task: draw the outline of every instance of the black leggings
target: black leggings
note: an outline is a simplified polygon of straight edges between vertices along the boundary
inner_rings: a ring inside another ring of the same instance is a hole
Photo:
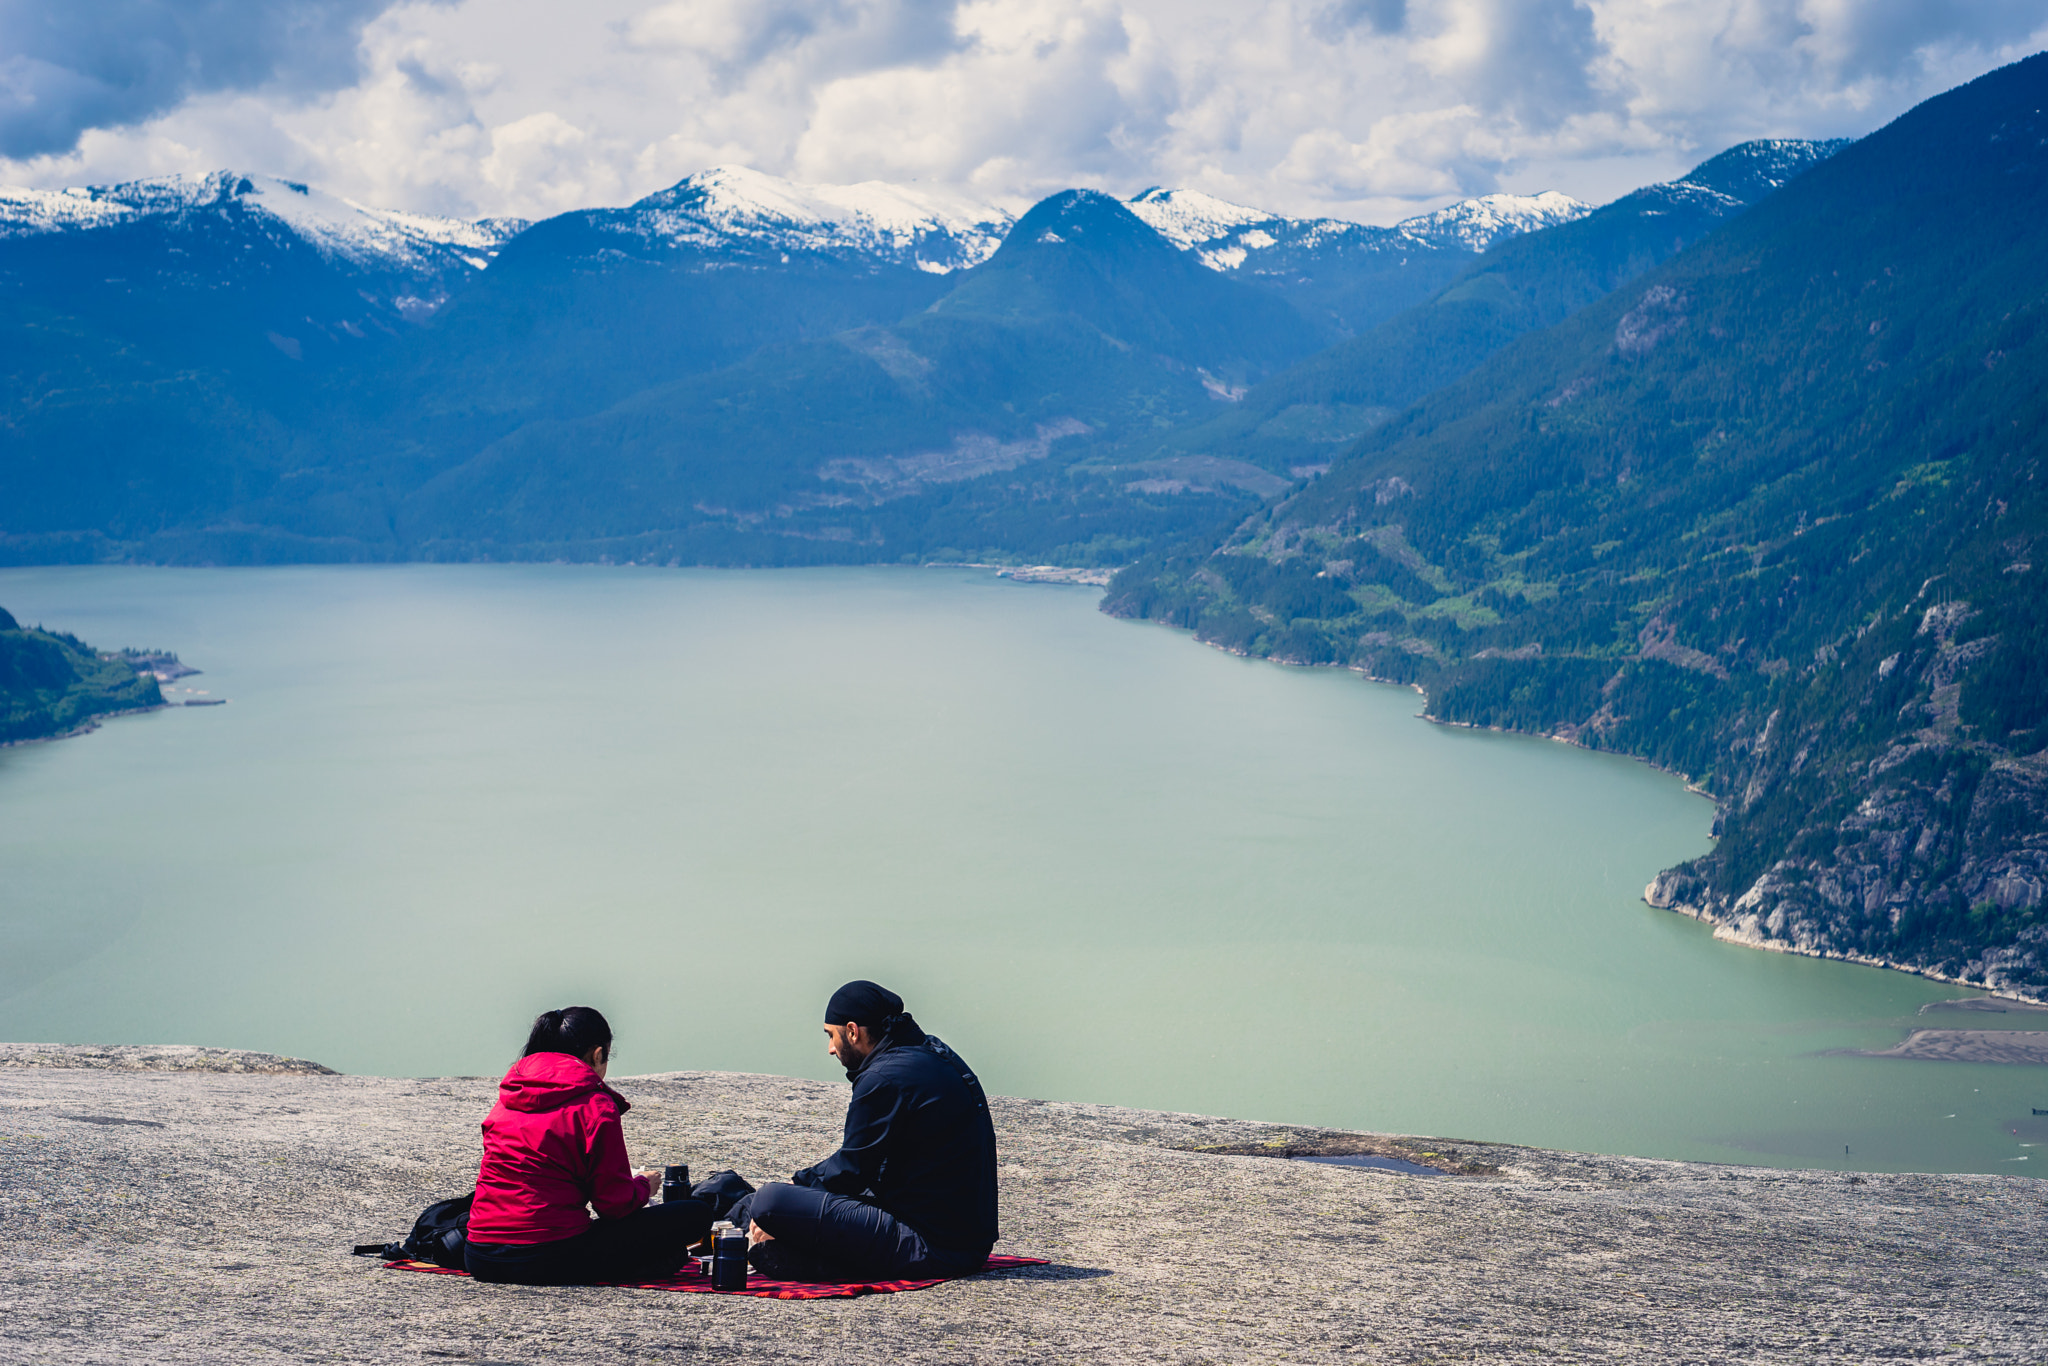
[[[988,1249],[962,1251],[933,1248],[918,1231],[876,1206],[855,1198],[782,1183],[771,1183],[747,1198],[731,1217],[757,1223],[773,1240],[753,1245],[749,1255],[754,1267],[772,1278],[807,1281],[848,1281],[957,1276],[982,1270]]]
[[[465,1267],[477,1280],[512,1284],[550,1285],[648,1281],[672,1276],[688,1259],[688,1248],[702,1240],[712,1223],[711,1207],[695,1199],[646,1205],[624,1218],[594,1220],[586,1232],[539,1244],[467,1243]]]

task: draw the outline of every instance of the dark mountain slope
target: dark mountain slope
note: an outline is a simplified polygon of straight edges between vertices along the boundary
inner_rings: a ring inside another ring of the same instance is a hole
[[[0,563],[44,563],[97,558],[108,539],[135,541],[270,489],[291,452],[294,437],[283,423],[260,406],[236,376],[219,368],[180,364],[151,347],[125,341],[73,315],[46,308],[0,303],[0,332],[7,340],[0,372]],[[275,369],[292,364],[274,355]]]
[[[673,208],[658,197],[627,209],[580,211],[537,224],[511,243],[492,269],[415,336],[384,372],[371,376],[347,402],[352,410],[392,413],[395,449],[413,452],[408,472],[425,476],[459,462],[530,421],[582,418],[646,390],[739,362],[763,347],[895,320],[929,304],[947,289],[947,277],[841,250],[786,250],[771,243],[650,232],[646,220]]]
[[[993,258],[970,273],[930,310],[936,317],[1037,325],[1075,319],[1129,346],[1213,371],[1218,378],[1241,380],[1262,375],[1297,360],[1318,344],[1296,310],[1266,292],[1217,274],[1171,246],[1120,202],[1091,191],[1064,191],[1041,202],[1020,219]]]
[[[587,419],[529,424],[432,481],[403,507],[400,534],[432,554],[571,553],[693,558],[739,554],[754,562],[831,557],[858,559],[1005,545],[1000,507],[1023,508],[1008,551],[1024,555],[1108,535],[1120,547],[1132,537],[1213,519],[1213,507],[1170,508],[1170,501],[1066,477],[1065,443],[1170,423],[1210,406],[1221,377],[1254,377],[1295,359],[1314,342],[1287,303],[1207,269],[1166,243],[1109,196],[1067,191],[1032,209],[987,263],[957,275],[945,296],[891,326],[853,329],[830,339],[768,347],[740,364],[640,392]]]
[[[1248,527],[1218,553],[1152,561],[1119,576],[1110,610],[1177,620],[1228,646],[1423,681],[1439,718],[1547,732],[1640,755],[1695,776],[1724,807],[1715,853],[1659,879],[1652,899],[1721,921],[1736,938],[1893,962],[2007,988],[2048,992],[2048,644],[2038,580],[2048,544],[2048,278],[2048,57],[2035,57],[1933,100],[1817,167],[1655,272],[1549,332],[1528,337],[1373,433],[1319,482]]]
[[[1679,181],[1645,187],[1569,223],[1509,238],[1495,246],[1437,296],[1252,388],[1238,408],[1157,443],[1150,458],[1179,454],[1225,454],[1279,470],[1320,463],[1375,422],[1460,376],[1521,335],[1553,326],[1669,257],[1842,147],[1844,143],[1776,140],[1744,143],[1700,164]]]
[[[260,376],[293,375],[301,386],[308,371],[359,357],[381,340],[399,336],[470,282],[523,224],[514,219],[467,222],[365,210],[295,182],[227,171],[58,194],[12,191],[0,195],[0,298],[12,306],[58,312],[145,354],[189,367],[274,366]]]
[[[1284,296],[1331,342],[1352,336],[1436,295],[1498,240],[1583,217],[1591,208],[1556,191],[1530,196],[1497,194],[1463,201],[1383,227],[1324,218],[1295,219],[1256,210],[1195,191],[1153,187],[1126,201],[1131,210],[1166,238],[1213,269]]]
[[[113,542],[141,543],[167,528],[190,525],[274,490],[329,423],[323,388],[338,373],[381,362],[418,321],[478,274],[517,222],[466,223],[363,210],[293,182],[224,172],[59,194],[9,191],[0,205],[0,561],[94,558]]]

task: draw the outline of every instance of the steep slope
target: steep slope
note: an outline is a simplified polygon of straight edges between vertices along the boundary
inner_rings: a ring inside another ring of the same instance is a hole
[[[1498,240],[1582,218],[1591,207],[1554,191],[1534,196],[1494,195],[1464,201],[1386,228],[1332,219],[1291,219],[1191,191],[1153,188],[1126,201],[1132,211],[1173,244],[1196,255],[1206,266],[1283,294],[1332,342],[1366,330],[1436,294]]]
[[[1013,224],[1013,216],[997,208],[941,193],[873,181],[843,186],[798,183],[743,167],[719,167],[696,174],[624,210],[600,214],[602,231],[710,251],[769,253],[829,253],[940,274],[979,264],[993,254]]]
[[[383,559],[414,554],[411,532],[432,525],[437,554],[550,525],[569,509],[463,533],[452,493],[492,469],[549,464],[571,482],[601,466],[605,447],[570,447],[616,420],[658,429],[653,412],[688,412],[691,478],[721,490],[711,504],[745,524],[785,485],[829,506],[888,504],[886,541],[1050,552],[1069,545],[1076,496],[1093,505],[1086,558],[1125,559],[1164,526],[1203,524],[1226,509],[1160,502],[1230,503],[1285,487],[1274,473],[1225,457],[1082,474],[1009,500],[960,485],[1020,463],[1189,423],[1343,330],[1304,316],[1302,289],[1343,292],[1366,271],[1388,289],[1424,290],[1497,238],[1579,209],[1561,197],[1471,201],[1390,229],[1290,220],[1171,191],[1138,197],[1180,252],[1122,212],[1088,227],[1087,196],[1062,209],[1068,219],[994,257],[1013,225],[1002,211],[901,185],[807,186],[739,168],[716,168],[624,207],[563,214],[503,240],[514,225],[433,220],[369,210],[287,181],[229,174],[77,192],[0,194],[0,273],[13,268],[0,399],[10,454],[0,465],[0,563],[124,557],[210,562]],[[793,396],[811,397],[813,376],[841,401],[825,431],[784,420]],[[942,377],[902,392],[889,367],[931,363]],[[1079,256],[1035,239],[1046,231],[1095,234]],[[869,392],[879,363],[891,387]]]
[[[806,187],[739,170],[696,175],[631,207],[561,216],[513,236],[523,223],[442,221],[369,210],[287,181],[225,173],[76,192],[0,194],[0,397],[10,456],[0,462],[0,563],[119,555],[210,561],[385,558],[404,554],[392,522],[394,498],[528,423],[579,419],[637,392],[738,361],[764,345],[900,318],[943,293],[945,271],[987,258],[1009,223],[1000,212],[888,186]]]
[[[2048,261],[2038,247],[2048,198],[2048,56],[2036,56],[1935,99],[1808,172],[1672,261],[1547,333],[1530,336],[1370,435],[1323,479],[1247,527],[1219,553],[1152,562],[1119,576],[1110,610],[1175,620],[1229,646],[1422,681],[1441,719],[1535,730],[1637,754],[1692,775],[1723,804],[1717,850],[1655,884],[1652,900],[1710,918],[1743,941],[1892,962],[2006,989],[2048,992],[2048,645],[2036,569],[2048,534]]]
[[[134,345],[171,345],[189,361],[194,344],[232,355],[257,354],[266,347],[297,361],[344,353],[371,334],[391,335],[407,322],[421,320],[481,271],[526,224],[518,220],[456,220],[370,209],[296,182],[225,171],[197,177],[165,177],[100,188],[53,191],[0,188],[0,298],[66,312]]]
[[[641,392],[586,420],[525,426],[432,482],[406,506],[401,529],[437,554],[502,553],[519,544],[658,557],[871,558],[1008,545],[1014,554],[1108,536],[1122,548],[1151,520],[1145,490],[1071,487],[1054,445],[1181,418],[1216,402],[1214,392],[1288,364],[1311,343],[1288,304],[1208,269],[1171,247],[1111,197],[1071,190],[1035,206],[985,264],[951,277],[944,297],[890,325],[850,329],[830,339],[769,347],[738,365]],[[1169,513],[1168,528],[1214,515],[1206,510]],[[1285,486],[1251,469],[1262,494]]]
[[[0,466],[0,561],[92,558],[105,538],[132,540],[232,504],[274,484],[291,465],[315,416],[322,377],[378,357],[484,269],[521,224],[507,220],[467,222],[371,210],[289,181],[222,172],[67,192],[0,191],[0,428],[8,448]]]
[[[1009,226],[1002,212],[882,185],[808,186],[742,169],[718,167],[622,208],[575,211],[537,224],[513,242],[491,272],[410,341],[386,371],[370,378],[345,401],[349,412],[389,413],[397,420],[373,439],[397,462],[380,473],[382,482],[411,484],[458,464],[528,423],[573,421],[688,375],[736,364],[763,347],[896,320],[929,304],[946,290],[948,272],[987,259]]]
[[[1292,309],[1262,292],[1211,272],[1173,248],[1125,206],[1093,191],[1063,191],[1033,207],[986,265],[968,274],[930,312],[939,318],[1041,323],[1074,319],[1141,349],[1213,371],[1216,377],[1241,382],[1291,362],[1312,346]]]
[[[1518,336],[1552,326],[1652,267],[1846,144],[1776,140],[1744,143],[1704,162],[1679,181],[1646,187],[1600,208],[1550,227],[1490,239],[1489,252],[1433,298],[1340,345],[1335,345],[1251,391],[1236,410],[1131,455],[1151,459],[1220,453],[1282,471],[1317,466],[1376,422],[1470,370]],[[1456,220],[1438,231],[1456,234]]]

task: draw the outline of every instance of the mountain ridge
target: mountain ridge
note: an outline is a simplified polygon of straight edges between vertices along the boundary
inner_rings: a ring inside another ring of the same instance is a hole
[[[1006,485],[969,492],[971,481],[1045,463],[1057,448],[1099,432],[1213,404],[1212,389],[1288,362],[1308,341],[1287,302],[1208,268],[1166,242],[1111,195],[1067,190],[1033,207],[986,262],[948,276],[944,295],[896,320],[764,348],[736,364],[652,386],[568,423],[521,428],[437,475],[399,510],[405,534],[459,553],[503,554],[521,539],[583,553],[687,559],[709,545],[749,545],[748,562],[782,562],[783,556],[899,559],[956,516],[962,543],[941,542],[942,558],[978,558],[989,548],[989,517],[1013,516],[1020,501],[1051,521],[1054,548],[1105,536],[1121,547],[1136,526],[1184,527],[1213,515],[1205,509],[1123,497],[1116,488],[1075,486],[1055,468],[1030,475],[1021,494]],[[630,505],[605,497],[606,480],[626,481],[637,493]],[[602,467],[578,453],[612,451]],[[749,457],[742,466],[722,453],[742,447]]]
[[[1154,558],[1113,583],[1108,610],[1174,621],[1247,653],[1337,664],[1425,686],[1436,719],[1530,731],[1637,755],[1689,776],[1716,796],[1718,846],[1651,885],[1651,903],[1695,914],[1738,942],[1898,965],[2036,998],[2048,993],[2048,647],[2032,576],[2048,526],[2041,469],[2048,407],[2034,378],[2048,369],[2048,269],[2035,246],[2048,201],[2048,54],[1941,95],[1801,175],[1661,265],[1548,331],[1526,335],[1373,431],[1315,481],[1214,548]]]
[[[1162,434],[1154,451],[1135,453],[1152,460],[1227,452],[1277,471],[1313,468],[1378,421],[1465,373],[1517,337],[1555,325],[1756,202],[1847,142],[1772,139],[1747,142],[1711,157],[1675,181],[1648,186],[1541,231],[1502,235],[1425,300],[1251,388],[1237,408],[1188,431]]]
[[[1017,215],[949,192],[881,181],[835,184],[798,182],[740,165],[719,165],[697,172],[624,206],[590,206],[557,215],[609,217],[605,230],[713,250],[749,241],[779,250],[850,250],[939,274],[977,264],[994,253]],[[376,208],[288,178],[227,168],[205,173],[157,176],[106,185],[48,189],[0,185],[0,238],[103,228],[151,217],[241,205],[259,209],[290,225],[317,246],[361,264],[376,256],[402,259],[417,243],[470,249],[477,270],[512,237],[541,221],[503,217],[462,218]],[[1458,245],[1476,254],[1506,236],[1574,220],[1593,208],[1552,190],[1533,195],[1495,194],[1468,199],[1382,227],[1329,217],[1295,218],[1215,198],[1198,191],[1153,187],[1122,201],[1170,242],[1223,273],[1240,269],[1251,254],[1282,242],[1242,242],[1247,235],[1266,234],[1316,247],[1332,239],[1401,237],[1409,244]]]
[[[463,261],[446,292],[350,273],[287,220],[320,200],[307,186],[230,174],[40,199],[102,218],[120,197],[157,207],[81,233],[0,234],[0,323],[18,367],[0,390],[18,458],[0,469],[0,558],[355,559],[467,553],[445,496],[489,468],[504,472],[549,450],[595,472],[605,461],[561,443],[632,429],[634,450],[695,451],[681,467],[712,475],[704,434],[723,432],[718,494],[674,504],[690,536],[546,540],[522,551],[493,534],[487,554],[730,556],[776,562],[799,538],[822,537],[813,553],[870,556],[875,536],[909,554],[924,540],[953,558],[1080,556],[1094,567],[1124,562],[1153,536],[1234,515],[1291,483],[1289,464],[1230,452],[1131,454],[1133,440],[1201,423],[1282,367],[1480,261],[1465,245],[1476,223],[1500,251],[1511,228],[1579,210],[1558,198],[1466,201],[1391,230],[1308,222],[1303,238],[1329,237],[1327,253],[1231,269],[1142,223],[1131,205],[1089,190],[1066,198],[1115,210],[1152,283],[1140,289],[1048,257],[1039,266],[1074,296],[1027,305],[1031,271],[1010,271],[1025,242],[1009,241],[971,266],[935,260],[1001,217],[979,205],[885,186],[812,187],[732,168],[700,173],[627,207],[560,214],[512,235],[482,269]],[[819,439],[800,478],[790,427],[762,403],[818,412],[802,387],[806,366],[843,408]],[[1289,220],[1205,198],[1202,212],[1284,231]],[[733,536],[705,541],[697,504],[724,509]],[[864,510],[865,530],[817,524],[831,506]],[[1000,276],[1003,309],[1036,314],[1001,319],[983,307]],[[1198,201],[1165,191],[1143,198],[1155,210]],[[852,414],[895,428],[856,434]],[[431,553],[407,538],[433,525]],[[1203,296],[1207,313],[1167,298]],[[1077,518],[1105,531],[1059,531]],[[360,209],[335,200],[328,218]]]
[[[0,186],[0,239],[45,237],[68,232],[98,233],[202,214],[241,211],[277,222],[340,267],[352,272],[393,274],[433,281],[460,266],[481,272],[510,239],[530,225],[526,220],[501,218],[461,219],[372,208],[281,177],[222,170],[201,175],[155,177],[108,186],[46,191]],[[431,311],[434,302],[416,298],[400,312],[414,319]]]
[[[1396,237],[1416,245],[1459,245],[1478,255],[1502,238],[1576,220],[1594,208],[1555,190],[1532,195],[1495,194],[1468,199],[1382,227],[1327,217],[1294,218],[1238,204],[1197,191],[1151,187],[1123,202],[1172,244],[1192,252],[1213,269],[1235,271],[1252,262],[1252,253],[1270,251],[1294,238],[1316,247],[1331,239],[1353,236],[1376,244]]]

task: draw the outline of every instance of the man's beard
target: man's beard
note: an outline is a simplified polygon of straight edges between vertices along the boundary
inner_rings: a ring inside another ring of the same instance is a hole
[[[860,1056],[849,1062],[844,1056],[839,1058],[849,1083],[854,1081],[860,1071],[883,1043],[884,1039],[876,1039],[866,1054]],[[853,1050],[849,1044],[846,1053],[851,1054]]]

